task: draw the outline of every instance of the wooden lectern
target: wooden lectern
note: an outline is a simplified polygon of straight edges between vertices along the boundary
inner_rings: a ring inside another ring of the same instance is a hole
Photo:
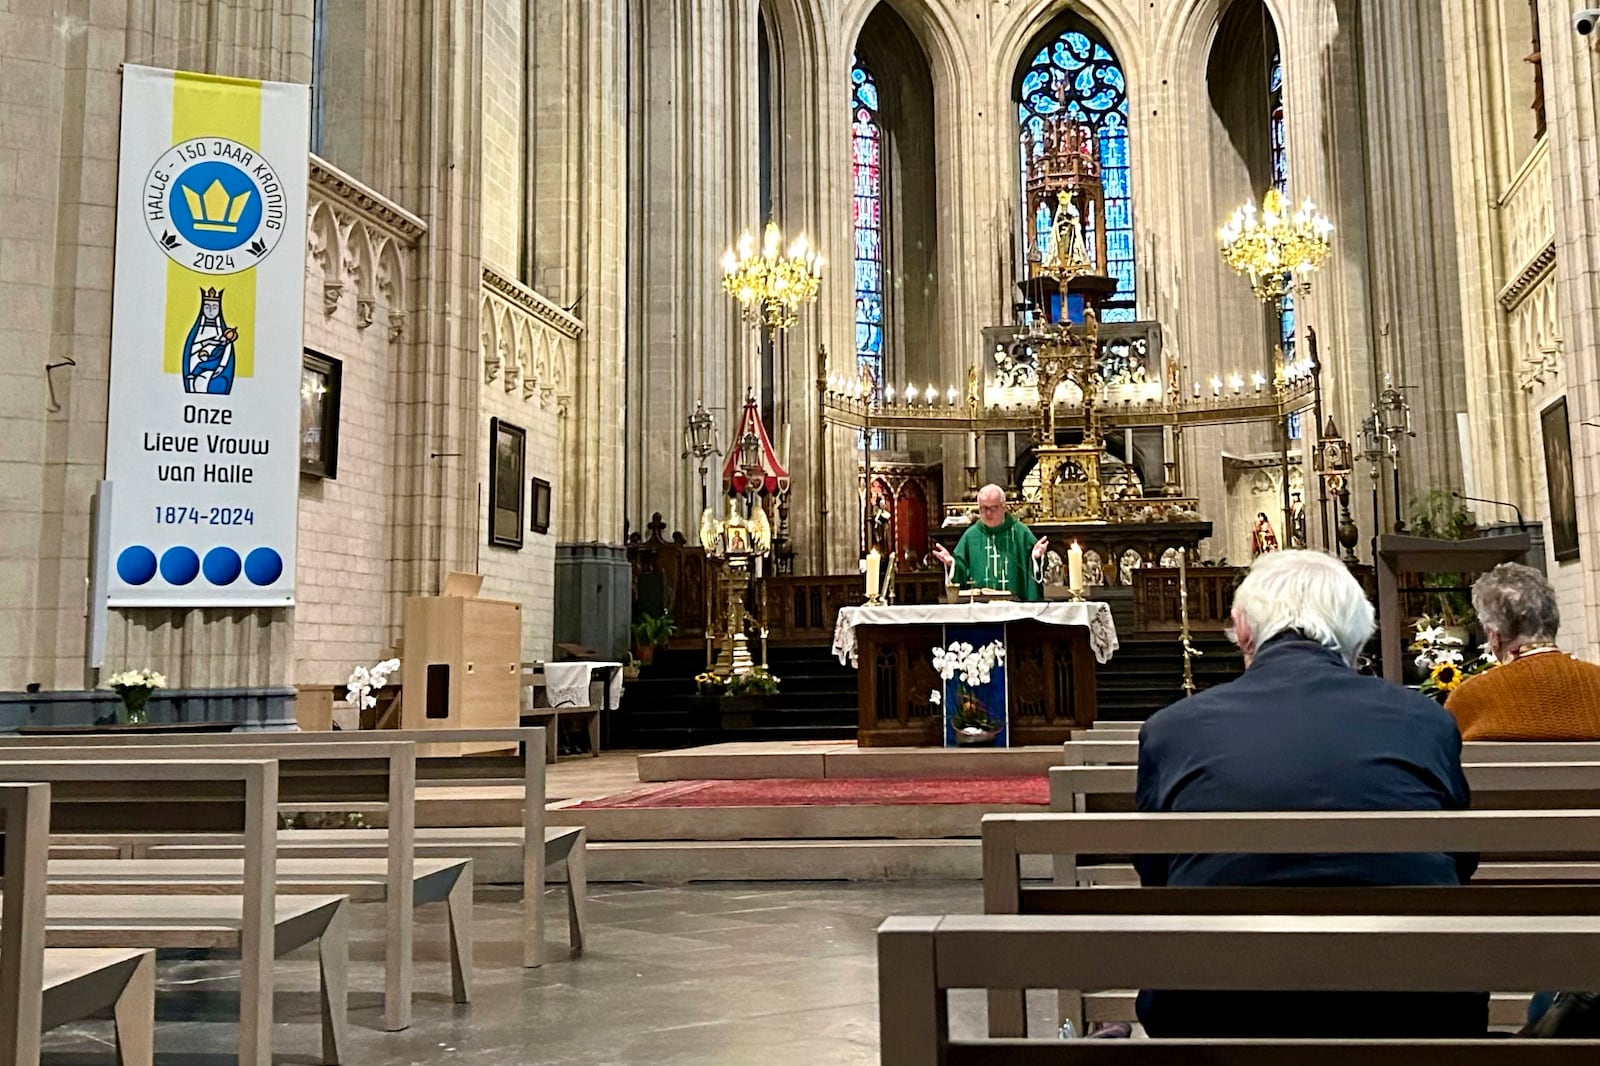
[[[1377,538],[1378,613],[1380,624],[1383,677],[1397,684],[1403,680],[1402,650],[1408,643],[1405,630],[1409,622],[1402,602],[1400,576],[1405,573],[1450,573],[1481,574],[1504,562],[1521,561],[1530,549],[1530,537],[1527,533],[1450,541],[1388,533]]]
[[[441,596],[407,598],[404,611],[404,653],[401,666],[402,688],[401,727],[408,729],[516,728],[520,723],[521,638],[521,605],[514,602],[480,599],[481,575],[450,573]],[[504,745],[480,744],[429,745],[430,754],[457,755],[497,749]]]

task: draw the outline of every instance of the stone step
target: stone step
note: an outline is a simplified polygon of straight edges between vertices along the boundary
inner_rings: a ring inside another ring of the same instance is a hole
[[[961,838],[977,839],[984,813],[1040,813],[1044,808],[1028,805],[906,804],[894,805],[768,806],[755,807],[587,808],[553,806],[546,816],[550,825],[586,826],[590,842],[644,841],[878,839],[931,840]]]
[[[859,881],[945,880],[981,880],[981,845],[977,839],[953,840],[869,840],[626,842],[590,844],[587,853],[587,875],[590,882],[641,881],[649,882],[838,880]],[[1024,877],[1047,878],[1050,874],[1048,856],[1026,856],[1023,862]],[[564,875],[558,867],[551,879],[558,880]]]

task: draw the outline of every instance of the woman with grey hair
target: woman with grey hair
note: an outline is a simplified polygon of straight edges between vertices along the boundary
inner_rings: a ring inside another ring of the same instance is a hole
[[[1502,665],[1468,679],[1452,693],[1445,706],[1455,717],[1464,740],[1545,741],[1600,740],[1600,666],[1577,660],[1561,652],[1555,641],[1561,620],[1554,590],[1537,569],[1507,562],[1482,575],[1473,586],[1472,602],[1485,631],[1489,650]]]

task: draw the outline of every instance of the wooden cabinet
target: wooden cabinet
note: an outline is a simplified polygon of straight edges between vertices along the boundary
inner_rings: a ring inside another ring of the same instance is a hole
[[[410,729],[516,728],[519,724],[521,659],[521,604],[462,596],[412,597],[406,601],[404,616],[404,650],[401,673],[404,696],[401,709],[401,728]],[[492,744],[429,745],[430,754],[468,754],[504,746]]]

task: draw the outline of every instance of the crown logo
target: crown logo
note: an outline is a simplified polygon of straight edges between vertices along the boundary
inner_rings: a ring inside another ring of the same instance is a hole
[[[181,186],[196,230],[235,233],[238,228],[238,223],[251,194],[249,189],[232,198],[220,181],[215,179],[202,195],[187,186]]]
[[[204,300],[221,300],[224,290],[214,287],[204,287],[200,289],[201,298]]]

